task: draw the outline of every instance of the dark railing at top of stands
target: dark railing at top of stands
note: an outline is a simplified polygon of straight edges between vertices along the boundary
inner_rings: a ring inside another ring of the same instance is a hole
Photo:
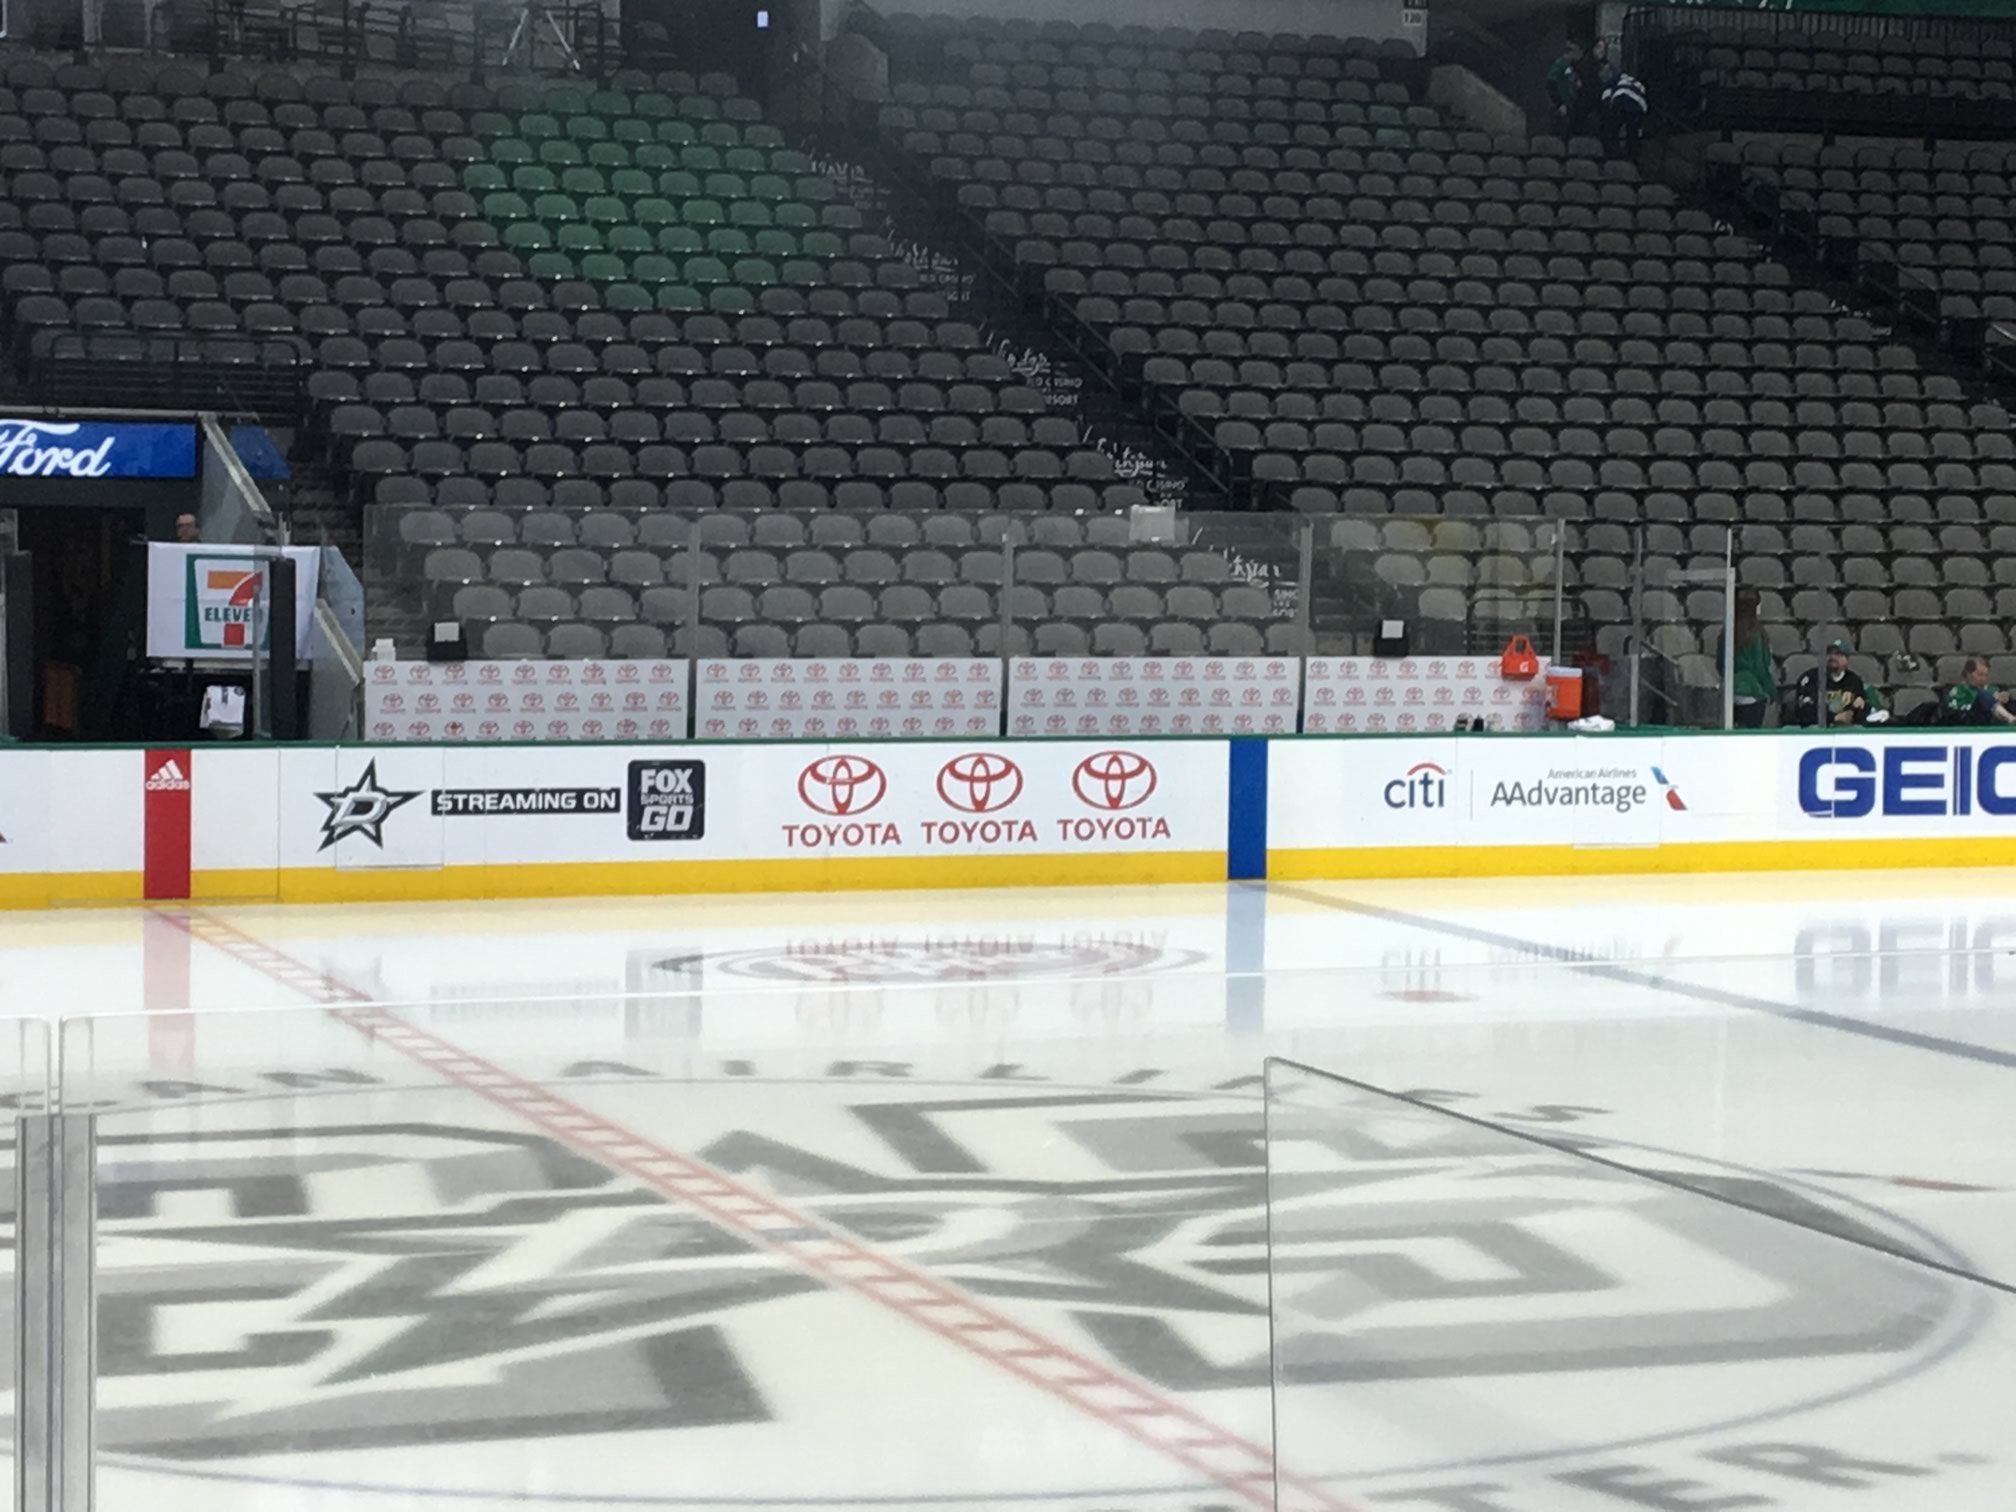
[[[384,66],[466,73],[475,79],[500,70],[571,72],[600,79],[625,66],[650,66],[660,51],[640,27],[612,19],[601,4],[572,0],[441,0],[423,7],[406,0],[341,0],[327,8],[267,0],[212,0],[178,17],[172,42],[178,51],[209,54],[214,61],[229,57],[318,62],[351,78],[360,66]]]
[[[306,381],[314,365],[308,343],[294,336],[243,337],[105,330],[62,330],[41,333],[18,354],[29,397],[35,404],[70,409],[91,406],[131,409],[211,410],[236,417],[256,417],[287,425],[300,425],[306,414]]]
[[[1886,44],[1879,52],[1938,42],[1965,56],[1991,40],[2016,47],[2016,17],[1893,14],[1885,12],[1781,11],[1681,4],[1636,7],[1627,14],[1623,32],[1624,65],[1645,82],[1656,110],[1687,129],[1755,129],[1825,133],[1907,134],[1956,138],[2005,136],[2009,130],[2011,101],[1924,93],[1786,89],[1769,84],[1707,78],[1711,49],[1766,45],[1783,36],[1824,39],[1855,53],[1877,38]]]

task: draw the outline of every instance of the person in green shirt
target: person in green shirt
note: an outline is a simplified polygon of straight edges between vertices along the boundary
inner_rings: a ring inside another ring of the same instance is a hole
[[[1759,599],[1755,589],[1745,589],[1737,594],[1733,635],[1734,651],[1733,703],[1735,725],[1740,728],[1761,728],[1777,696],[1773,658],[1758,620]]]
[[[1546,90],[1553,106],[1556,129],[1566,136],[1571,129],[1577,116],[1582,84],[1580,73],[1584,50],[1578,42],[1570,38],[1564,44],[1563,51],[1550,67],[1546,76]]]
[[[1989,665],[1985,657],[1973,655],[1964,664],[1962,681],[1948,688],[1942,699],[1941,722],[1952,724],[2016,724],[2016,715],[2009,707],[2009,694],[1989,682]]]

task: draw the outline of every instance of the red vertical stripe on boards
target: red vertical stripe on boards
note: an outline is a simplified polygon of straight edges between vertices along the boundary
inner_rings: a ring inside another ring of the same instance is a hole
[[[192,765],[189,749],[151,749],[144,754],[143,894],[146,899],[188,899],[190,888]]]

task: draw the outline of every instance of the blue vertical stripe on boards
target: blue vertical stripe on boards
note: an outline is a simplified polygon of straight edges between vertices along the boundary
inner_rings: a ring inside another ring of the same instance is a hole
[[[1227,880],[1264,880],[1267,874],[1268,740],[1248,737],[1228,742]]]

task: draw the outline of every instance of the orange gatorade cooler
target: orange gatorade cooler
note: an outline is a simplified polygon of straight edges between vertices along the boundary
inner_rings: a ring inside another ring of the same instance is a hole
[[[1584,671],[1581,667],[1549,664],[1546,669],[1546,679],[1548,687],[1548,718],[1557,721],[1572,721],[1582,717],[1584,698]]]

